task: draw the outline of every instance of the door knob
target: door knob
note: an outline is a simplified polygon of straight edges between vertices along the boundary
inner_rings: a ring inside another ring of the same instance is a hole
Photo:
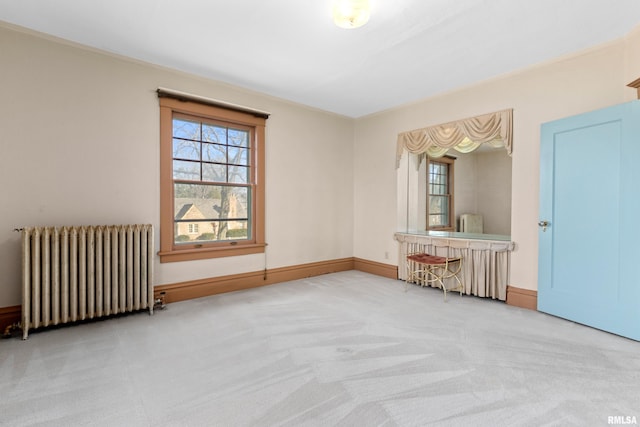
[[[538,222],[538,226],[541,227],[543,232],[546,232],[547,227],[549,226],[549,222],[545,220],[542,220]]]

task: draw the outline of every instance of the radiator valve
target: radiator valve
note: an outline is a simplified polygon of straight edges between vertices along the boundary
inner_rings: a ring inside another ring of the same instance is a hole
[[[12,334],[17,331],[22,329],[21,325],[18,321],[18,323],[14,323],[7,326],[4,331],[2,338],[10,338],[14,335]]]
[[[166,299],[165,301],[166,294],[163,290],[155,300],[154,309],[165,309],[166,305]]]

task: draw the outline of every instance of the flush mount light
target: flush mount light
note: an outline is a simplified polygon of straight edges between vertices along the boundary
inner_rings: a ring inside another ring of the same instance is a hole
[[[333,0],[333,16],[334,22],[339,28],[352,29],[360,27],[367,23],[370,17],[370,13],[369,0]]]

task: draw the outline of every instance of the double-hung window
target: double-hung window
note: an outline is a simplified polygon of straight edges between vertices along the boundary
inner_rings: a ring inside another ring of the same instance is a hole
[[[192,260],[263,252],[265,244],[264,231],[264,141],[266,116],[197,100],[180,98],[165,94],[159,90],[161,119],[161,202],[160,257],[162,262]]]
[[[453,181],[454,165],[455,158],[445,157],[435,159],[429,158],[428,163],[428,190],[427,219],[428,229],[439,230],[455,230],[454,213]]]

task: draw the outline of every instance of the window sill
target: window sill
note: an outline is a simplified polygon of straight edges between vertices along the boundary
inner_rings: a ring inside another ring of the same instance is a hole
[[[176,262],[207,259],[225,257],[262,253],[264,253],[266,244],[262,244],[248,244],[240,246],[228,247],[205,248],[163,251],[159,251],[160,263]]]

